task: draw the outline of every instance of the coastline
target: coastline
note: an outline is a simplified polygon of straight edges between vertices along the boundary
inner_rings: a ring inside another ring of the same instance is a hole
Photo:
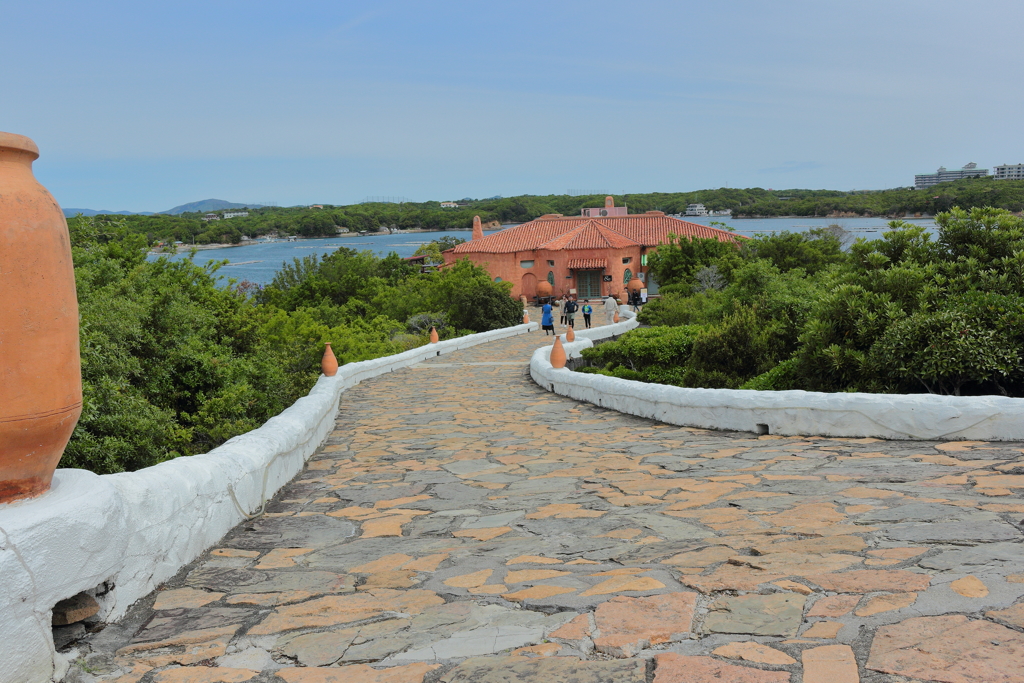
[[[272,243],[292,241],[356,238],[384,237],[397,234],[413,234],[443,232],[471,232],[472,228],[429,229],[417,228],[410,228],[387,233],[373,233],[361,234],[357,232],[340,233],[334,235],[304,236],[295,236],[294,240],[283,239],[277,240]],[[250,240],[235,244],[231,243],[211,243],[199,245],[181,245],[174,251],[148,251],[147,255],[151,256],[174,255],[188,252],[193,249],[200,251],[250,246],[268,243],[255,240]],[[518,224],[517,223],[503,224],[501,229]]]
[[[840,220],[853,218],[858,219],[883,219],[888,221],[895,220],[934,220],[934,214],[923,214],[911,216],[902,216],[898,217],[892,216],[864,215],[849,213],[851,214],[816,216],[806,215],[733,215],[727,218],[736,220],[753,219],[753,220],[776,219],[798,219],[831,220]]]

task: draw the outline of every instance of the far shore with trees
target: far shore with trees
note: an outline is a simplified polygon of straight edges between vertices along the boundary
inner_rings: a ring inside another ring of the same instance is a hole
[[[204,222],[202,213],[115,216],[103,215],[92,217],[98,223],[118,221],[127,231],[142,236],[148,246],[179,241],[186,245],[237,244],[245,237],[268,235],[308,237],[333,237],[343,228],[353,233],[378,231],[383,227],[393,230],[470,230],[474,216],[479,215],[484,222],[519,223],[550,213],[579,216],[581,208],[603,205],[604,195],[576,196],[563,195],[525,196],[463,201],[457,208],[442,208],[440,202],[368,203],[343,206],[301,207],[263,207],[248,210],[249,216]],[[1024,211],[1024,182],[983,177],[946,183],[921,190],[902,188],[874,191],[842,191],[797,189],[779,190],[724,188],[689,192],[613,195],[617,205],[627,205],[632,214],[656,209],[671,214],[684,214],[687,204],[700,203],[715,211],[731,210],[733,217],[837,217],[874,216],[901,218],[942,213],[955,206],[964,209],[992,207],[1019,213]]]

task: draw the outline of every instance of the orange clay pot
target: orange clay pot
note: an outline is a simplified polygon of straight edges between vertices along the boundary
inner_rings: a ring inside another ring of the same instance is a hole
[[[627,283],[626,288],[631,292],[637,292],[644,288],[644,283],[640,280],[636,274],[634,274],[631,280]]]
[[[438,343],[439,339],[438,333],[433,326],[430,331],[429,338],[431,344]]]
[[[33,178],[32,163],[40,154],[32,139],[0,131],[0,503],[45,493],[82,410],[78,309],[69,234],[64,214],[51,194]]]
[[[574,328],[570,326],[567,328],[566,335],[566,341],[571,342],[575,341],[575,337]]]
[[[564,368],[567,360],[563,345],[560,337],[556,335],[550,355],[549,361],[553,368]]]
[[[538,281],[536,288],[537,295],[540,297],[550,297],[552,294],[552,286],[546,279]]]
[[[337,359],[331,347],[331,343],[327,342],[325,345],[325,350],[322,357],[321,366],[322,372],[325,376],[330,377],[335,376],[338,370],[339,366]]]
[[[531,322],[530,321],[528,313],[524,312],[523,319],[523,324],[528,324]]]
[[[620,321],[620,315],[618,310],[614,311],[613,319],[613,323],[619,323]]]

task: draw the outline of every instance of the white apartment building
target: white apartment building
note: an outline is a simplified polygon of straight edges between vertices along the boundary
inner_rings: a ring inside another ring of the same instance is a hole
[[[223,218],[226,219],[237,217],[247,217],[250,213],[247,211],[225,211],[223,214]]]
[[[967,164],[959,170],[948,170],[944,167],[940,167],[936,173],[915,175],[915,189],[922,189],[933,186],[937,184],[947,182],[978,176],[985,176],[989,175],[988,169],[978,169],[976,163],[972,162]]]
[[[1015,165],[999,165],[994,167],[994,179],[999,180],[1005,179],[1008,180],[1024,180],[1024,164],[1017,164]]]
[[[689,204],[686,209],[685,214],[687,216],[707,216],[709,212],[706,207],[702,204]]]

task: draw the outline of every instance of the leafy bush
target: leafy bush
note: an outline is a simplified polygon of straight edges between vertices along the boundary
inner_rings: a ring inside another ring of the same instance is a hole
[[[217,262],[201,268],[191,261],[145,260],[145,239],[132,233],[119,220],[78,218],[70,223],[81,316],[83,412],[61,464],[106,473],[139,469],[173,457],[206,452],[234,436],[255,428],[308,392],[319,376],[324,343],[329,341],[341,364],[389,355],[426,343],[430,324],[451,320],[440,332],[445,338],[519,323],[521,306],[508,296],[508,283],[492,283],[486,272],[465,261],[438,273],[422,274],[393,254],[383,259],[345,249],[323,258],[311,257],[286,265],[268,287],[254,291],[217,282]]]
[[[511,283],[473,282],[455,294],[448,317],[452,324],[460,329],[482,332],[508,327],[522,322],[523,308],[520,302],[509,297]],[[507,286],[501,288],[495,284]]]
[[[739,388],[746,390],[771,391],[778,391],[796,389],[800,388],[798,379],[795,372],[796,363],[795,359],[787,359],[766,372],[756,376],[743,383]]]
[[[743,255],[747,260],[763,259],[768,261],[780,271],[785,272],[799,268],[809,274],[814,274],[833,264],[840,263],[844,260],[842,249],[843,243],[848,235],[839,225],[827,228],[817,228],[804,232],[784,232],[758,236],[744,242],[742,246]]]
[[[608,367],[623,366],[636,371],[654,365],[672,365],[684,363],[691,355],[694,342],[702,329],[698,326],[639,328],[623,335],[617,340],[604,343],[582,351],[582,357],[591,364]]]
[[[734,386],[763,390],[800,389],[819,391],[928,392],[953,395],[994,393],[1024,397],[1024,218],[992,208],[955,209],[937,216],[938,239],[934,240],[921,228],[895,220],[880,240],[859,240],[843,253],[838,230],[805,235],[773,235],[745,242],[735,263],[729,255],[729,283],[720,290],[694,291],[692,276],[723,263],[723,254],[705,245],[671,245],[661,266],[678,279],[664,288],[662,300],[649,303],[639,317],[644,324],[675,326],[688,337],[698,328],[689,356],[649,362],[667,332],[651,332],[603,352],[603,372],[621,374],[624,367],[641,379],[685,386]]]
[[[410,316],[406,323],[409,332],[413,334],[421,334],[428,333],[432,327],[439,331],[443,330],[447,325],[446,315],[439,313],[428,313],[421,313]]]
[[[103,473],[136,469],[179,455],[202,452],[236,434],[248,430],[283,409],[288,399],[284,372],[258,335],[263,315],[234,289],[215,287],[215,265],[203,269],[189,261],[170,262],[162,259],[149,263],[131,239],[77,230],[73,249],[80,302],[83,391],[83,413],[62,461],[64,466],[81,467]]]

